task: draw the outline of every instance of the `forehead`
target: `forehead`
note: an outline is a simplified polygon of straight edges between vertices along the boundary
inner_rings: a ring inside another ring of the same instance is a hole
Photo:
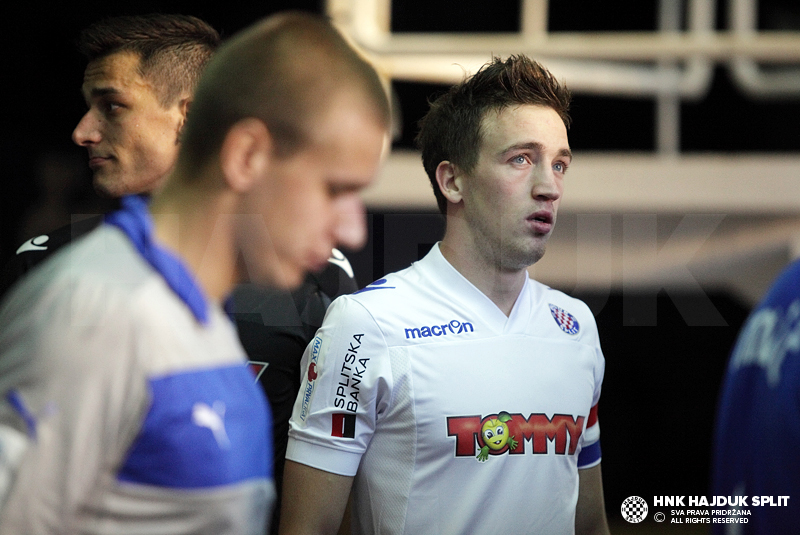
[[[110,92],[153,91],[153,86],[140,75],[139,70],[140,59],[137,53],[130,51],[123,51],[110,54],[89,62],[85,70],[82,91],[84,96],[88,98],[99,93]]]
[[[314,126],[309,131],[309,141],[306,151],[324,154],[334,175],[337,167],[348,168],[342,173],[365,176],[374,174],[376,161],[383,150],[388,128],[379,118],[374,106],[356,92],[342,91],[339,95],[331,99],[328,105],[313,122]]]
[[[481,124],[481,134],[482,144],[481,148],[492,152],[505,150],[516,145],[535,143],[544,147],[559,151],[569,149],[568,137],[566,127],[562,119],[554,109],[546,106],[527,104],[523,104],[490,111],[484,117]]]

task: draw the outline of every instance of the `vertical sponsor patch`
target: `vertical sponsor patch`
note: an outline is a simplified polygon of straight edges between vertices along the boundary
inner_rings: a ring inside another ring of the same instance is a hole
[[[336,413],[332,415],[332,429],[331,436],[346,438],[355,438],[355,430],[356,418],[355,414]]]
[[[556,322],[563,332],[572,335],[578,334],[580,328],[579,323],[576,318],[565,310],[558,307],[552,304],[549,304],[550,311]]]
[[[305,381],[301,387],[302,397],[301,408],[299,418],[301,425],[305,425],[310,411],[310,405],[314,394],[315,382],[319,373],[320,359],[323,340],[318,335],[311,343],[311,351],[310,360],[306,374]]]

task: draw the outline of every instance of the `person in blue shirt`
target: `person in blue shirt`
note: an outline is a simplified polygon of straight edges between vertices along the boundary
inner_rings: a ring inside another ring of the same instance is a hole
[[[713,465],[713,495],[733,499],[742,514],[724,516],[735,522],[712,524],[714,533],[768,534],[775,535],[796,533],[800,509],[800,455],[796,452],[800,439],[800,261],[795,261],[777,278],[760,303],[751,314],[741,332],[730,357],[723,383],[716,422]]]

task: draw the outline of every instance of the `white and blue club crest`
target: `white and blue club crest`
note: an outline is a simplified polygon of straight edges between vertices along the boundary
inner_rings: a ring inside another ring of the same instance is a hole
[[[549,303],[549,306],[551,313],[561,330],[568,334],[573,335],[577,334],[579,332],[580,326],[576,318],[565,310]]]

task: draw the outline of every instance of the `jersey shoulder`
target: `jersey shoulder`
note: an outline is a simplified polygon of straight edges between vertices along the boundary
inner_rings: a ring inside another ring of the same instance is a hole
[[[88,234],[102,223],[103,216],[99,215],[83,219],[72,224],[61,227],[50,232],[32,237],[21,244],[10,259],[6,263],[0,276],[0,297],[6,294],[11,287],[20,279],[37,266],[67,245]]]
[[[351,294],[341,295],[332,302],[325,315],[322,327],[325,333],[336,332],[364,331],[372,333],[372,338],[379,337],[389,344],[390,334],[396,326],[404,323],[405,319],[416,316],[419,309],[431,305],[427,297],[424,281],[413,265],[404,270],[390,274]]]
[[[586,303],[561,291],[555,289],[529,278],[528,285],[528,294],[533,312],[531,321],[541,321],[549,325],[555,332],[559,330],[574,337],[576,341],[593,344],[599,344],[598,332],[594,314]]]
[[[791,302],[800,298],[800,260],[796,260],[786,267],[775,280],[760,304],[758,308],[774,306],[788,306]]]
[[[447,302],[447,289],[438,287],[436,280],[431,278],[416,263],[400,271],[388,274],[349,295],[341,297],[336,301],[347,298],[362,307],[371,316],[377,318],[400,318],[410,315],[414,315],[423,310],[429,310]]]
[[[114,319],[109,316],[110,311],[117,309],[121,312],[135,308],[134,294],[149,280],[153,278],[154,272],[135,251],[132,245],[118,228],[101,226],[80,240],[63,247],[17,283],[3,299],[1,316],[11,321],[18,317],[32,317],[38,314],[46,315],[53,322],[58,316],[77,325],[90,325],[94,322],[106,324]]]

